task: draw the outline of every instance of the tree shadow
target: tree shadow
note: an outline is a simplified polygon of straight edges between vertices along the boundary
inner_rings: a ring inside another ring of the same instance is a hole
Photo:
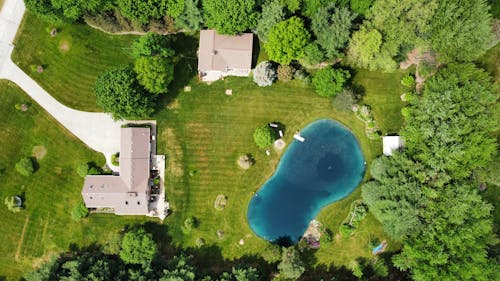
[[[157,111],[172,102],[189,82],[197,75],[197,61],[198,37],[181,33],[168,35],[172,37],[171,47],[175,50],[174,69],[174,78],[168,88],[168,92],[160,96],[157,101]]]
[[[33,167],[33,173],[36,173],[40,168],[40,164],[38,162],[37,158],[33,156],[28,158],[31,160]]]

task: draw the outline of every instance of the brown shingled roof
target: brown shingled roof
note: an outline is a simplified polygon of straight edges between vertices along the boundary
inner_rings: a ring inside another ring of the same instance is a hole
[[[231,36],[218,34],[215,30],[200,30],[200,36],[198,58],[198,71],[210,71],[214,70],[224,72],[228,69],[251,69],[253,40],[253,33],[246,33],[239,35]]]

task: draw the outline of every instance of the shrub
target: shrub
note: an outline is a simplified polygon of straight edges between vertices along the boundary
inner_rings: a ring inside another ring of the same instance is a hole
[[[102,169],[101,169],[98,167],[92,166],[88,171],[88,175],[101,175],[103,173]]]
[[[256,145],[260,148],[264,148],[272,144],[274,140],[274,138],[273,133],[271,129],[268,125],[265,125],[256,129],[255,130],[253,136],[254,141]]]
[[[303,69],[299,69],[297,70],[296,70],[293,77],[294,79],[299,80],[305,84],[310,84],[311,82],[311,78],[309,74]]]
[[[246,154],[239,157],[237,162],[240,167],[245,170],[249,169],[254,163],[255,161],[250,154]]]
[[[281,260],[281,250],[279,246],[275,244],[273,244],[267,243],[267,245],[263,252],[261,252],[261,255],[264,260],[270,264],[275,263]]]
[[[202,238],[197,238],[195,244],[196,242],[196,246],[198,247],[201,247],[205,245],[205,240]]]
[[[110,255],[118,255],[120,251],[121,247],[122,239],[123,238],[121,234],[115,232],[111,232],[109,236],[106,238],[106,242],[103,245],[103,253]]]
[[[408,75],[403,76],[401,80],[401,84],[406,87],[413,88],[415,85],[415,79],[412,75],[408,74]]]
[[[332,102],[332,106],[336,109],[340,111],[348,112],[352,110],[353,105],[356,104],[358,98],[355,94],[352,89],[348,88],[347,88],[345,89],[344,89],[334,98]]]
[[[277,74],[278,80],[286,83],[287,82],[291,81],[293,78],[294,70],[295,70],[292,66],[288,65],[279,65],[277,69]]]
[[[14,213],[20,212],[22,209],[22,201],[21,197],[17,196],[7,196],[4,200],[4,204],[5,204],[8,210]]]
[[[276,80],[277,76],[275,67],[269,62],[267,61],[263,61],[257,65],[253,71],[253,81],[262,87],[265,86],[270,86]]]
[[[436,66],[430,63],[424,61],[420,63],[419,63],[417,67],[417,74],[425,79],[429,77],[435,72],[436,68]]]
[[[330,66],[319,70],[313,77],[312,82],[316,89],[316,91],[320,96],[327,97],[331,97],[337,94],[342,90],[345,83],[350,77],[350,73],[346,70],[339,69],[335,69]]]
[[[353,234],[354,230],[355,229],[351,226],[347,224],[342,224],[339,228],[339,232],[342,236],[343,237],[348,237]]]
[[[116,153],[111,155],[111,163],[116,166],[119,166],[119,157],[120,153],[118,152]]]
[[[80,177],[84,178],[88,173],[89,169],[90,168],[88,163],[82,163],[77,166],[77,173]]]
[[[34,164],[31,158],[25,157],[27,158],[22,158],[15,166],[17,172],[22,175],[25,176],[30,176],[34,171]]]
[[[195,218],[191,216],[184,221],[184,224],[182,228],[183,232],[187,233],[191,232],[193,228],[196,228],[197,224],[197,222]]]
[[[71,216],[73,220],[77,221],[88,216],[89,212],[89,211],[85,205],[84,206],[83,202],[79,202],[73,209],[71,213]]]

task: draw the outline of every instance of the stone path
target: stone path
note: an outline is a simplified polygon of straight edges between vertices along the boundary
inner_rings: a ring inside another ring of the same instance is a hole
[[[106,155],[107,165],[115,169],[118,167],[113,167],[110,162],[110,155],[120,150],[120,128],[123,122],[119,121],[114,121],[109,114],[101,113],[86,112],[72,109],[61,104],[25,73],[16,65],[11,61],[11,55],[14,47],[13,43],[18,29],[23,17],[25,10],[25,6],[23,0],[6,0],[0,12],[0,79],[6,79],[15,83],[59,122],[72,133],[91,148]]]

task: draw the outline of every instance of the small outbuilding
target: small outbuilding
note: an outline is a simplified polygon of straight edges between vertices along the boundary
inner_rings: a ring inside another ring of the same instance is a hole
[[[396,150],[403,148],[404,144],[403,139],[399,136],[384,136],[383,139],[383,154],[388,156],[392,155],[393,151]]]
[[[252,59],[253,37],[253,33],[245,33],[233,36],[227,35],[220,35],[214,30],[202,30],[200,33],[198,56],[198,70],[202,81],[214,81],[222,78],[226,76],[248,76],[251,71]]]

